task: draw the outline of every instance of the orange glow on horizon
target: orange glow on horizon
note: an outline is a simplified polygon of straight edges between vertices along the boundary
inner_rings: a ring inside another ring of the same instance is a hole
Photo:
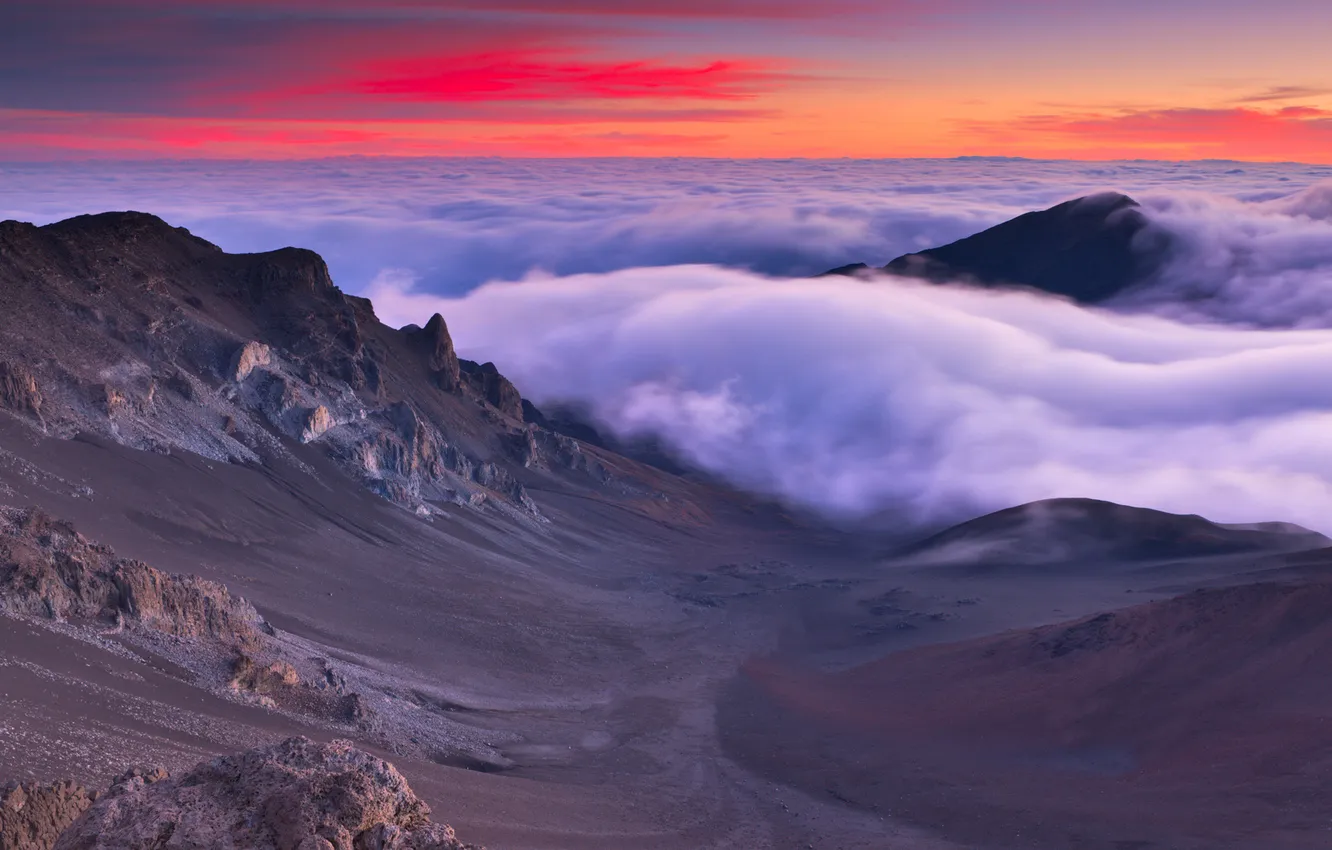
[[[358,0],[181,0],[17,0],[0,11],[0,30],[14,8],[34,38],[9,60],[25,82],[0,93],[0,160],[79,158],[305,158],[335,156],[702,156],[735,158],[1015,156],[1056,159],[1219,159],[1332,163],[1332,81],[1321,59],[1320,19],[1332,26],[1332,9],[1303,0],[1272,0],[1301,15],[1167,13],[1141,0],[1124,0],[1134,13],[986,0],[941,0],[936,4],[831,0],[821,8],[796,0],[576,0],[393,0],[377,5]],[[1235,52],[1242,51],[1247,76],[1233,76]],[[1152,29],[1133,26],[1150,15]]]

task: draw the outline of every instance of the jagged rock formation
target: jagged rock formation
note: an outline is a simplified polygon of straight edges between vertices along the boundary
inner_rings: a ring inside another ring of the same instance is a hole
[[[227,688],[239,697],[271,709],[283,709],[298,714],[336,723],[365,727],[376,716],[360,693],[349,690],[346,683],[325,667],[323,676],[309,682],[303,680],[298,670],[289,662],[280,658],[266,662],[241,649],[237,649],[232,659]]]
[[[478,364],[473,361],[460,361],[461,374],[468,384],[483,398],[499,411],[518,421],[523,421],[523,399],[514,385],[501,375],[493,363]]]
[[[30,371],[24,367],[0,360],[0,407],[21,414],[40,415],[42,397],[37,381]]]
[[[301,442],[306,443],[314,441],[336,426],[334,419],[328,408],[323,405],[318,405],[307,414],[305,424],[301,433]]]
[[[430,808],[415,795],[402,775],[390,764],[343,742],[321,744],[295,737],[279,744],[205,762],[176,779],[157,772],[134,771],[118,780],[54,845],[57,850],[103,850],[157,847],[198,847],[258,850],[478,850],[459,842],[450,826],[430,822]]]
[[[228,692],[249,702],[339,724],[365,725],[375,714],[360,694],[326,675],[304,682],[279,643],[268,639],[275,632],[246,600],[230,593],[225,586],[193,576],[169,575],[139,561],[119,558],[112,549],[86,540],[69,523],[56,520],[38,510],[18,510],[0,507],[0,613],[121,629],[152,639],[155,633],[196,640],[175,659],[206,681],[216,682],[220,672]],[[229,670],[218,670],[228,653],[231,657]]]
[[[0,613],[142,628],[180,637],[208,638],[239,646],[256,645],[267,625],[247,601],[230,593],[224,586],[191,576],[169,575],[138,561],[118,558],[110,548],[89,542],[68,523],[51,518],[40,511],[0,508]]]
[[[64,831],[93,804],[96,794],[73,782],[66,781],[50,784],[30,783],[11,783],[0,788],[0,850],[49,850]]]
[[[267,367],[272,363],[272,353],[270,347],[262,343],[252,341],[244,344],[236,353],[233,364],[229,371],[231,379],[238,382],[244,381],[256,368]]]
[[[440,388],[450,392],[456,391],[460,384],[460,363],[444,319],[440,314],[434,314],[423,330],[412,327],[408,332],[413,344],[425,357],[427,366],[433,378]]]
[[[898,257],[882,268],[883,272],[941,282],[965,282],[986,286],[1025,286],[1085,303],[1102,302],[1150,278],[1163,264],[1171,247],[1170,235],[1152,223],[1135,200],[1121,193],[1107,192],[1065,202],[1046,210],[1031,212],[948,245]],[[856,276],[873,270],[858,263],[831,270],[827,275]]]
[[[220,461],[258,463],[300,452],[302,443],[329,454],[352,476],[382,495],[428,514],[430,501],[491,506],[536,515],[523,480],[529,475],[578,475],[584,487],[604,484],[563,441],[534,440],[533,452],[554,445],[555,453],[532,462],[513,453],[515,442],[526,440],[522,397],[493,365],[459,361],[443,318],[436,315],[422,328],[389,329],[377,320],[370,302],[339,291],[316,253],[292,248],[258,254],[233,255],[151,215],[128,212],[79,217],[43,227],[0,221],[0,288],[8,308],[0,316],[0,409],[41,424],[59,438],[89,431],[142,450],[192,452]]]
[[[228,685],[233,689],[265,694],[285,688],[297,687],[301,682],[299,674],[292,665],[284,661],[275,661],[266,665],[256,662],[250,655],[240,652],[233,661],[232,674]]]

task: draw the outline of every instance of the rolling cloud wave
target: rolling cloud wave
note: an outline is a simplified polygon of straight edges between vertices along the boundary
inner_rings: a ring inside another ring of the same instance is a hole
[[[1286,519],[1329,531],[1332,506],[1332,385],[1322,378],[1332,357],[1332,330],[1282,331],[1193,326],[1165,318],[1091,310],[1033,294],[932,286],[890,278],[873,281],[785,281],[709,267],[676,267],[489,285],[456,300],[412,293],[408,283],[384,279],[372,294],[388,316],[447,314],[462,352],[498,363],[535,402],[576,402],[620,436],[656,435],[695,464],[743,486],[845,519],[902,511],[919,522],[941,522],[1044,497],[1087,496],[1234,521]]]

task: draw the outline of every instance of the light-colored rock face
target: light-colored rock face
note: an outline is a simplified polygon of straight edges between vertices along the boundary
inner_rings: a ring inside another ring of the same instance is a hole
[[[22,366],[6,362],[0,360],[0,408],[23,414],[39,415],[43,399],[37,381],[31,372]]]
[[[205,762],[177,779],[139,772],[122,778],[58,839],[55,850],[122,850],[126,848],[214,848],[220,850],[469,850],[448,826],[430,822],[430,808],[414,794],[404,778],[391,764],[342,742],[319,744],[304,738],[292,738],[279,744]]]
[[[300,437],[302,442],[306,443],[313,442],[333,428],[336,424],[328,408],[320,404],[310,411]]]
[[[82,786],[67,781],[48,785],[33,783],[13,783],[0,788],[0,850],[49,850],[58,838],[93,802],[94,795]]]
[[[262,342],[251,341],[244,344],[234,355],[229,373],[230,378],[238,382],[244,381],[255,369],[271,366],[272,360],[272,353],[270,347]]]
[[[233,689],[265,694],[277,689],[295,687],[301,684],[299,673],[287,662],[279,660],[266,665],[258,663],[249,655],[241,653],[235,657],[229,686]]]
[[[28,616],[85,621],[98,621],[144,628],[181,637],[211,638],[235,645],[251,645],[259,640],[264,621],[250,604],[221,585],[191,576],[168,575],[138,561],[117,558],[110,548],[88,542],[72,526],[34,510],[0,509],[0,611]]]

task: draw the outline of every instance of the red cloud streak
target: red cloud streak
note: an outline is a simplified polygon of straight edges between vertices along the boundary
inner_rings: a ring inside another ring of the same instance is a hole
[[[540,56],[516,52],[415,60],[382,65],[383,75],[330,86],[331,90],[417,102],[463,103],[522,100],[663,99],[733,100],[747,98],[772,89],[784,77],[753,64],[722,59],[695,66],[664,65],[645,61],[613,62],[553,61]]]

